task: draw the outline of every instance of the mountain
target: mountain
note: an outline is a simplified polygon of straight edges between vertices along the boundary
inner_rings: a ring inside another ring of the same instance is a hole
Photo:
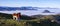
[[[43,13],[52,13],[50,11],[46,10],[44,10]]]
[[[9,11],[20,10],[38,10],[33,7],[0,7],[0,11]]]
[[[56,9],[58,8],[54,8],[44,7],[29,7],[31,6],[25,7],[1,7],[0,5],[0,11],[10,11],[21,10],[33,10],[44,9]]]
[[[30,7],[0,7],[0,13],[5,13],[9,14],[18,13],[20,12],[21,14],[30,15],[28,16],[33,15],[41,14],[44,15],[54,15],[58,13],[60,13],[59,9],[60,11],[60,9],[56,8],[52,8],[46,7],[32,7],[28,6]],[[27,10],[25,11],[20,11],[22,10]],[[17,11],[16,12],[16,10],[17,10]],[[36,12],[36,10],[37,10],[37,11]]]

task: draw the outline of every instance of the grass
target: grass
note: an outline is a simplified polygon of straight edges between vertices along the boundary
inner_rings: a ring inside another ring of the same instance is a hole
[[[20,22],[15,20],[9,19],[1,19],[0,22],[0,26],[24,26],[25,21],[24,23],[24,21],[20,21]]]
[[[55,23],[57,22],[52,23],[48,21],[47,20],[49,19],[43,19],[37,18],[39,19],[27,20],[21,20],[19,21],[11,19],[0,19],[0,26],[60,26],[60,24]],[[47,21],[47,23],[45,22]]]
[[[30,20],[21,20],[19,21],[11,19],[0,19],[0,26],[26,26],[26,22],[35,22],[36,21],[37,23],[38,19]]]

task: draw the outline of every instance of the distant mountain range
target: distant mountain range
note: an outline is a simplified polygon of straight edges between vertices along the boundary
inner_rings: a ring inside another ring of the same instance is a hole
[[[50,8],[48,7],[44,8],[40,7],[42,8],[36,7],[0,7],[0,11],[9,11],[20,10],[32,10],[43,9],[58,9],[56,8]]]
[[[0,11],[5,11],[5,10],[9,11],[20,10],[38,10],[33,7],[0,7]]]

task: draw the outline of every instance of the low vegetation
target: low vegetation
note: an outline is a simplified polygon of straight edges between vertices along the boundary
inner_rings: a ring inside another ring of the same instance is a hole
[[[51,22],[51,20],[55,20],[55,17],[60,17],[60,15],[47,15],[49,16],[40,15],[42,16],[38,15],[32,16],[22,15],[21,20],[13,20],[11,15],[5,14],[2,15],[1,13],[0,18],[0,26],[60,26],[60,24],[58,24],[58,23],[54,21],[55,22]]]

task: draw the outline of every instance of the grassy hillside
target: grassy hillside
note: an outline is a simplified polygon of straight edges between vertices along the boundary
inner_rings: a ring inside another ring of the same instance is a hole
[[[0,26],[60,26],[60,24],[59,24],[55,22],[50,22],[50,20],[39,20],[41,21],[34,20],[36,21],[32,20],[22,20],[18,21],[10,19],[0,19]]]
[[[60,15],[35,15],[31,16],[23,15],[21,16],[21,20],[17,21],[18,20],[14,20],[13,21],[12,16],[13,15],[9,14],[0,13],[0,26],[60,26],[60,24],[58,24],[58,23],[54,21],[55,22],[52,22],[50,21],[54,19],[55,21],[55,18],[59,18],[60,16]]]
[[[12,15],[10,14],[0,13],[0,19],[12,19]]]

